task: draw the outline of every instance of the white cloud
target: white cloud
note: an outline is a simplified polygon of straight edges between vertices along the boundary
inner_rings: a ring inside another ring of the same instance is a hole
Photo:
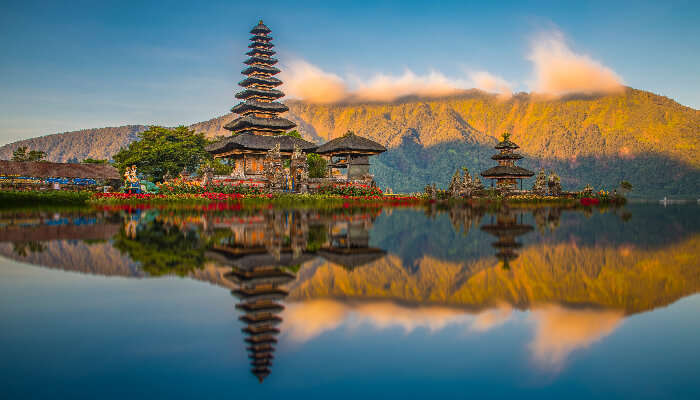
[[[568,47],[563,34],[557,31],[550,31],[536,36],[531,42],[531,47],[527,58],[533,63],[534,75],[530,87],[532,91],[553,95],[561,95],[573,93],[607,93],[618,92],[623,89],[622,79],[611,69],[587,55],[576,53]]]

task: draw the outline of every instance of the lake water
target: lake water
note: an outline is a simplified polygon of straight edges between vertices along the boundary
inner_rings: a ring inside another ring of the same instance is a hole
[[[0,369],[2,398],[304,398],[514,398],[700,398],[700,218],[700,205],[630,205],[623,209],[585,212],[552,209],[528,210],[511,209],[497,214],[469,209],[262,210],[0,210]]]

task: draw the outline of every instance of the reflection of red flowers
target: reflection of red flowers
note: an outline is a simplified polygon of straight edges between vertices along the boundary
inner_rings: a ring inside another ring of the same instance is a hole
[[[581,198],[580,201],[581,205],[588,207],[588,206],[597,205],[599,204],[599,199],[595,198],[591,198],[585,197],[583,198]]]

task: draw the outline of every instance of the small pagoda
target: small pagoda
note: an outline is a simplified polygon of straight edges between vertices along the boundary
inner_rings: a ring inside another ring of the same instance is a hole
[[[510,191],[517,189],[517,180],[520,179],[520,188],[522,191],[522,180],[534,176],[534,172],[515,165],[515,161],[522,159],[524,157],[515,151],[520,147],[510,140],[510,133],[504,133],[502,141],[498,143],[494,148],[500,151],[490,158],[498,161],[499,165],[488,169],[480,173],[485,179],[491,179],[492,187],[494,182],[499,189]]]
[[[381,154],[387,150],[384,146],[370,139],[356,135],[352,131],[348,131],[345,135],[334,139],[318,147],[316,153],[325,156],[329,161],[328,166],[331,178],[337,175],[343,175],[338,172],[342,169],[347,169],[347,174],[344,176],[349,180],[360,180],[370,176],[369,171],[370,164],[369,159],[370,156]]]
[[[247,66],[241,73],[247,77],[238,83],[243,89],[234,96],[242,101],[230,110],[239,116],[223,127],[234,134],[211,145],[206,149],[216,158],[222,158],[234,167],[234,175],[244,178],[262,178],[264,171],[264,159],[268,151],[279,146],[279,152],[284,157],[290,157],[297,146],[303,152],[311,152],[318,146],[305,140],[283,134],[297,125],[293,122],[278,115],[289,110],[287,106],[277,100],[284,97],[284,93],[276,88],[283,82],[274,76],[281,71],[274,66],[279,61],[272,57],[275,53],[273,49],[271,30],[260,21],[251,31],[250,51],[245,54],[250,57],[243,63]]]

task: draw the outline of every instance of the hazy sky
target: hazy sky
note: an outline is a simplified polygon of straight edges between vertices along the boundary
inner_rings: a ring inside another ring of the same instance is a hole
[[[0,24],[0,143],[75,129],[133,124],[185,125],[219,116],[236,103],[233,97],[247,49],[250,28],[261,18],[273,31],[278,57],[283,65],[303,65],[352,87],[373,90],[382,82],[408,82],[409,86],[429,87],[439,84],[465,86],[486,76],[514,91],[531,91],[547,86],[537,82],[549,59],[538,56],[538,39],[555,37],[554,49],[599,68],[626,85],[662,94],[692,108],[700,107],[700,1],[567,2],[495,1],[416,2],[305,1],[180,1],[157,2],[121,1],[55,2],[3,1]]]

